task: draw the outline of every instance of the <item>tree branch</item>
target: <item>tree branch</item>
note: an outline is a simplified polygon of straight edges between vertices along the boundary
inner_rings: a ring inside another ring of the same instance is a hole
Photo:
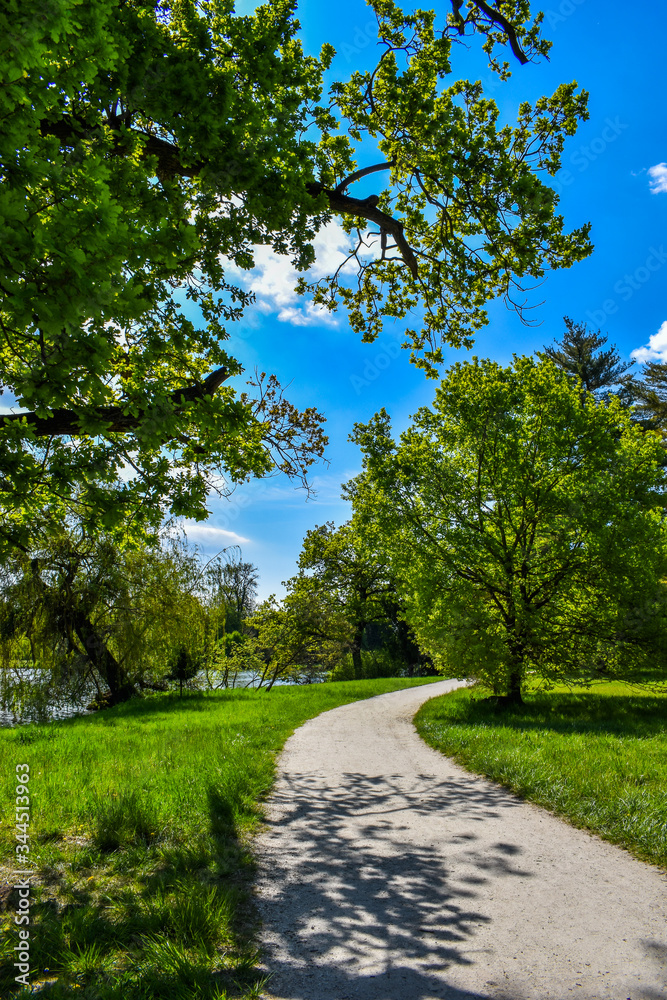
[[[331,190],[316,182],[312,182],[307,185],[308,192],[314,196],[324,193],[327,197],[330,207],[333,212],[364,218],[370,222],[374,222],[380,227],[392,235],[404,261],[410,271],[412,277],[416,279],[418,275],[418,267],[416,258],[413,251],[405,237],[403,223],[377,208],[378,198],[375,194],[365,199],[358,199],[339,193],[337,189]]]
[[[121,405],[114,406],[98,406],[82,412],[64,409],[54,409],[49,417],[40,417],[35,412],[6,415],[0,418],[0,429],[11,423],[24,421],[33,428],[35,435],[39,437],[66,436],[80,436],[91,432],[82,430],[80,421],[92,419],[101,422],[103,433],[124,432],[138,428],[146,417],[146,411],[142,410],[137,414],[125,413]],[[213,394],[231,375],[225,367],[214,371],[202,382],[174,390],[168,398],[178,407]]]
[[[340,182],[334,190],[334,194],[342,194],[349,185],[372,173],[388,169],[395,165],[395,161],[393,160],[366,167],[356,171],[349,175]]]
[[[404,261],[413,277],[417,277],[417,260],[404,235],[403,224],[377,208],[378,196],[372,195],[365,199],[356,199],[341,193],[347,185],[367,174],[390,167],[393,163],[385,163],[354,172],[333,190],[327,189],[319,182],[311,182],[306,185],[309,194],[316,196],[326,194],[332,212],[360,217],[375,223],[392,235]],[[205,168],[202,162],[184,166],[181,161],[179,148],[169,142],[143,132],[134,132],[145,138],[144,156],[155,156],[158,160],[158,175],[172,176],[195,177]],[[41,135],[55,135],[63,145],[73,145],[82,138],[90,137],[96,130],[69,116],[55,122],[42,121],[40,125]],[[112,155],[124,155],[124,143],[119,139],[112,151]],[[106,123],[113,127],[113,121]]]
[[[501,27],[507,36],[513,53],[521,64],[527,64],[529,61],[522,48],[515,29],[504,15],[483,0],[475,0],[475,5],[494,23]]]

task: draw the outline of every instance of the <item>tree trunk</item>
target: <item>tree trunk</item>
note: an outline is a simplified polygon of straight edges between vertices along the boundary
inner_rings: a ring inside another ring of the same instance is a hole
[[[134,685],[129,682],[122,667],[109,650],[91,621],[85,613],[79,612],[74,617],[74,629],[91,662],[107,683],[111,694],[108,705],[114,705],[127,700],[137,693]]]
[[[354,679],[361,679],[363,671],[361,652],[360,646],[361,642],[359,641],[358,645],[356,642],[352,649],[352,657],[354,672]]]
[[[519,664],[514,667],[510,674],[508,688],[508,692],[506,698],[506,704],[511,705],[520,705],[524,704],[521,691],[522,666]]]

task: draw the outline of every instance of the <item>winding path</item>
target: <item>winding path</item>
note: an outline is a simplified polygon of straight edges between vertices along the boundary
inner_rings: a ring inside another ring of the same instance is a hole
[[[279,763],[279,778],[269,804],[269,827],[259,840],[260,871],[258,900],[264,928],[265,969],[272,973],[266,996],[283,1000],[441,1000],[664,1000],[667,996],[667,879],[658,869],[638,862],[623,851],[572,827],[484,779],[474,777],[423,743],[414,730],[411,718],[423,702],[458,685],[445,681],[377,697],[332,710],[306,723],[289,740]]]

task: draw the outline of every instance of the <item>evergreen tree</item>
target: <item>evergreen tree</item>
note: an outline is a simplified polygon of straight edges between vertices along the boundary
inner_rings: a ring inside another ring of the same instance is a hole
[[[663,431],[667,430],[667,364],[663,362],[649,362],[644,367],[641,380],[633,380],[631,385],[635,410],[635,416],[645,429],[659,430]]]
[[[563,318],[567,329],[561,342],[554,340],[554,346],[545,346],[543,355],[569,374],[581,380],[582,388],[585,393],[599,394],[601,390],[610,390],[614,385],[622,388],[614,394],[621,397],[622,402],[629,402],[627,385],[628,377],[624,375],[635,362],[622,362],[615,346],[602,350],[608,338],[601,335],[600,329],[595,333],[589,331],[585,323],[576,323],[567,316]]]

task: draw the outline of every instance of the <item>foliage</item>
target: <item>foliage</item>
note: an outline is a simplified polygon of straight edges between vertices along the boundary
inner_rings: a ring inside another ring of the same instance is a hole
[[[247,893],[252,864],[247,848],[247,834],[256,828],[262,814],[260,804],[273,783],[276,755],[294,729],[315,714],[348,702],[414,685],[414,680],[387,680],[274,688],[271,692],[247,690],[157,695],[90,716],[53,725],[0,730],[0,765],[7,774],[19,759],[30,765],[32,797],[30,843],[35,872],[31,879],[31,983],[51,979],[43,994],[59,997],[91,996],[103,1000],[176,1000],[196,996],[204,1000],[220,1000],[227,995],[253,1000],[263,977],[256,965],[253,916]],[[15,927],[11,910],[1,914],[0,989],[4,998],[14,996]],[[15,790],[5,781],[0,788],[0,857],[4,863],[14,856]]]
[[[667,735],[664,724],[667,693],[665,688],[596,682],[586,694],[559,689],[548,692],[529,686],[525,704],[498,715],[493,702],[484,698],[485,691],[462,690],[426,702],[414,719],[419,733],[429,744],[475,772],[499,781],[523,797],[551,810],[575,824],[624,847],[643,860],[665,867],[667,863]]]
[[[220,588],[220,579],[233,578],[239,566],[249,581],[256,581],[256,568],[224,552],[205,562],[200,552],[175,535],[163,537],[161,544],[120,549],[111,537],[64,531],[57,537],[48,534],[25,555],[21,553],[5,561],[0,586],[0,650],[4,669],[3,700],[21,715],[21,702],[32,704],[53,702],[59,693],[73,704],[91,699],[91,690],[115,703],[143,689],[164,685],[170,665],[183,654],[193,669],[196,662],[210,675],[219,661],[227,617],[238,613],[238,606],[224,603],[230,596]]]
[[[166,676],[166,680],[178,682],[180,695],[182,698],[183,692],[183,684],[190,682],[195,678],[199,670],[199,662],[185,646],[181,645],[170,672]]]
[[[657,431],[661,435],[664,444],[667,427],[667,363],[654,361],[645,364],[641,378],[633,378],[630,386],[635,406],[635,415],[642,425],[649,430]]]
[[[564,142],[586,115],[586,95],[565,83],[551,96],[520,105],[516,126],[500,125],[497,105],[477,83],[451,77],[452,43],[476,34],[501,80],[510,74],[497,49],[508,45],[521,64],[548,54],[528,0],[493,5],[453,0],[447,22],[428,10],[407,14],[392,0],[368,0],[378,23],[379,62],[372,72],[355,71],[323,95],[323,76],[335,54],[329,44],[316,56],[303,54],[293,2],[279,0],[241,17],[228,0],[161,2],[142,0],[8,0],[0,14],[0,219],[1,355],[4,386],[27,412],[0,418],[0,540],[29,548],[31,532],[76,518],[88,532],[135,534],[156,529],[165,513],[204,518],[208,490],[277,468],[302,480],[325,446],[320,414],[312,407],[300,413],[285,399],[274,376],[258,375],[247,392],[238,387],[241,366],[226,345],[250,298],[233,275],[253,267],[254,247],[268,244],[304,272],[314,259],[313,239],[335,213],[351,233],[357,284],[341,286],[340,270],[325,281],[315,297],[333,309],[342,300],[355,330],[372,340],[384,320],[422,315],[422,327],[405,332],[416,361],[431,371],[442,358],[441,344],[464,344],[486,321],[485,305],[552,267],[568,266],[590,253],[587,225],[566,235],[557,196],[546,181],[558,171]],[[378,193],[362,199],[347,192],[363,178],[380,172],[388,178]],[[368,252],[366,227],[380,230]],[[373,149],[380,162],[357,168]]]
[[[229,633],[243,629],[243,623],[253,612],[255,605],[259,575],[256,566],[243,560],[240,551],[235,546],[227,560],[213,562],[207,571],[208,585],[212,603],[225,608],[224,629]]]
[[[310,580],[296,577],[287,582],[288,592],[279,606],[273,596],[261,605],[251,623],[257,631],[257,644],[264,652],[268,667],[266,671],[270,685],[280,678],[301,682],[325,679],[352,644],[353,639],[350,623],[330,591],[313,587]]]
[[[552,679],[591,677],[597,672],[626,677],[661,655],[665,637],[665,530],[662,500],[661,445],[654,435],[644,435],[615,398],[598,403],[590,394],[582,405],[579,386],[550,362],[517,357],[510,368],[486,360],[454,365],[437,390],[433,409],[422,408],[397,445],[392,439],[388,415],[383,410],[367,425],[357,425],[354,436],[364,452],[364,471],[346,490],[373,546],[384,544],[407,607],[406,616],[421,643],[443,670],[484,679],[495,691],[520,701],[522,682],[530,670]]]
[[[370,623],[386,621],[396,598],[396,590],[386,561],[380,550],[371,550],[352,521],[336,529],[332,521],[307,532],[299,559],[300,575],[287,583],[295,593],[309,594],[310,608],[330,606],[329,619],[338,623],[340,640],[351,652],[355,678],[363,676],[361,654],[365,629]],[[313,630],[325,636],[327,630],[319,623]],[[307,614],[304,609],[300,614],[305,618]],[[343,631],[347,631],[347,637],[343,638]]]

